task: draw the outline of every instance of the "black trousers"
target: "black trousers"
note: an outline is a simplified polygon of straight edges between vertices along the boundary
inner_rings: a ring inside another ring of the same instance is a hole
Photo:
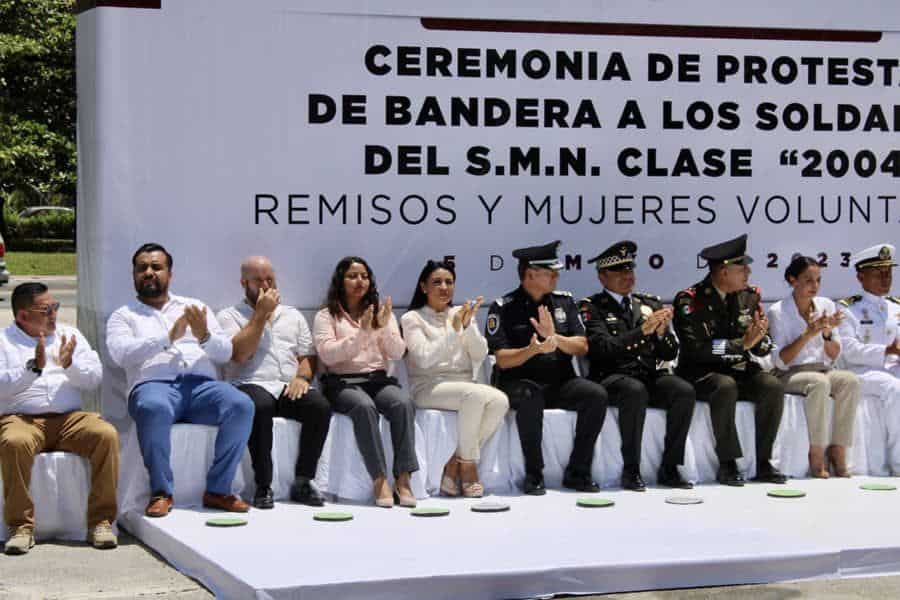
[[[283,394],[277,399],[261,386],[245,383],[237,388],[250,396],[256,408],[248,445],[255,474],[256,487],[271,486],[273,475],[273,465],[271,456],[273,439],[273,417],[278,416],[292,419],[303,423],[300,436],[299,453],[295,468],[295,475],[314,479],[317,466],[330,425],[331,412],[329,404],[321,392],[312,388],[294,402]]]
[[[716,442],[716,452],[720,463],[742,457],[742,453],[735,423],[735,408],[737,400],[755,403],[756,449],[757,464],[761,464],[770,460],[774,443],[782,416],[784,399],[784,388],[779,379],[769,373],[759,372],[748,376],[733,376],[715,373],[708,374],[694,382],[698,400],[709,403],[713,430]]]
[[[642,437],[647,406],[666,410],[666,425],[665,444],[662,462],[663,466],[673,467],[683,463],[686,443],[696,400],[696,394],[692,385],[680,377],[666,374],[658,376],[654,374],[643,380],[628,376],[616,375],[609,377],[602,382],[609,395],[610,404],[619,408],[619,424],[622,440],[622,453],[625,473],[638,473],[640,468]]]
[[[543,410],[549,408],[559,408],[578,411],[574,443],[567,468],[574,474],[589,476],[595,443],[604,423],[608,401],[608,394],[602,385],[577,376],[559,385],[540,384],[528,379],[500,381],[498,387],[508,395],[511,408],[516,410],[516,418],[527,474],[540,475],[544,467],[542,446]]]

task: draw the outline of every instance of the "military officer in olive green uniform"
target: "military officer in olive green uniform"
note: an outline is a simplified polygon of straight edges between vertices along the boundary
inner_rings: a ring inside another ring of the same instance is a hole
[[[757,480],[772,483],[785,483],[786,477],[771,465],[770,460],[783,409],[784,388],[776,377],[764,371],[762,364],[772,349],[767,320],[760,306],[761,296],[759,288],[748,286],[751,258],[745,254],[747,235],[705,248],[699,255],[708,262],[709,273],[702,281],[676,295],[674,303],[674,324],[681,346],[676,373],[694,384],[698,400],[709,403],[719,462],[717,479],[721,484],[743,486],[744,480],[735,460],[743,456],[734,419],[736,401],[741,400],[755,403]]]
[[[677,466],[683,463],[686,442],[696,398],[695,390],[688,382],[661,368],[663,362],[674,360],[678,352],[678,341],[670,330],[673,311],[661,303],[659,297],[634,292],[636,279],[634,271],[637,246],[630,240],[614,244],[588,262],[596,265],[603,291],[580,301],[579,309],[586,328],[589,347],[590,379],[602,384],[608,392],[610,405],[618,407],[624,467],[621,480],[623,488],[638,491],[646,490],[640,471],[642,435],[647,406],[667,410],[666,436],[662,464],[658,473],[658,483],[665,486],[688,489],[693,486],[679,475]]]

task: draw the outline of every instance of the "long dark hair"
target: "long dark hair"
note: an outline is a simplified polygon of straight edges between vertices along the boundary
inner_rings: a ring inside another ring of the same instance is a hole
[[[427,304],[427,297],[425,293],[421,288],[421,285],[427,282],[431,274],[439,269],[444,269],[451,273],[455,284],[456,276],[454,265],[450,262],[429,260],[420,273],[412,299],[409,304],[409,310],[419,309]]]
[[[377,310],[379,306],[379,297],[374,274],[368,264],[363,258],[356,256],[348,256],[341,259],[335,267],[323,307],[327,309],[332,316],[336,318],[340,316],[342,308],[346,310],[346,296],[344,288],[344,277],[351,265],[355,263],[360,264],[365,268],[369,278],[369,287],[361,302],[361,310],[366,310],[369,306],[373,306],[376,313],[373,318],[373,324],[377,326]]]
[[[784,276],[785,281],[790,284],[790,278],[797,278],[811,266],[819,266],[818,261],[814,258],[807,256],[795,255],[785,271]]]

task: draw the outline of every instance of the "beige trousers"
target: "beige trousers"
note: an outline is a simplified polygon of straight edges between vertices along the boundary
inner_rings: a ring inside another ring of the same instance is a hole
[[[458,423],[459,437],[457,455],[464,460],[479,460],[481,447],[487,439],[491,437],[501,424],[509,406],[506,394],[492,386],[465,381],[444,381],[418,391],[414,396],[414,403],[421,408],[458,411]]]
[[[91,486],[88,502],[87,524],[90,529],[103,520],[114,522],[117,514],[116,496],[119,467],[119,440],[115,428],[95,413],[76,411],[57,415],[0,415],[0,468],[2,472],[4,496],[4,519],[8,527],[26,526],[34,529],[34,506],[28,491],[35,455],[41,452],[57,450],[71,452],[88,459],[91,466]]]
[[[824,372],[797,370],[781,374],[781,380],[785,385],[785,393],[805,395],[805,410],[809,433],[810,445],[823,446],[832,445],[851,446],[853,440],[854,424],[860,393],[860,384],[856,375],[848,371],[832,369]],[[827,404],[830,396],[833,400],[833,406],[830,436],[827,420]]]

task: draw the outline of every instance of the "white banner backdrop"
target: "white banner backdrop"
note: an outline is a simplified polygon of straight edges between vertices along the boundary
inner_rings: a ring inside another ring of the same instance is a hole
[[[509,22],[490,25],[359,14],[327,14],[278,2],[164,1],[160,10],[98,8],[80,15],[78,27],[79,129],[79,268],[82,329],[101,337],[106,315],[133,296],[129,258],[136,247],[147,240],[164,244],[175,256],[173,291],[220,307],[240,299],[238,264],[245,254],[266,254],[273,259],[285,301],[310,310],[320,304],[334,264],[345,254],[363,255],[373,266],[381,292],[405,306],[425,259],[453,256],[458,270],[457,298],[501,295],[517,285],[512,249],[561,239],[567,266],[559,286],[581,297],[599,286],[587,260],[617,240],[632,239],[639,245],[638,288],[667,298],[704,276],[695,256],[701,247],[748,232],[755,279],[769,300],[787,293],[781,275],[794,252],[817,256],[823,265],[824,293],[838,296],[857,290],[848,255],[871,244],[894,241],[898,221],[900,33],[887,32],[839,42],[602,35],[588,26],[539,35]],[[570,21],[602,22],[602,14],[583,7]],[[841,3],[824,3],[825,15]],[[785,18],[782,27],[805,26]]]

